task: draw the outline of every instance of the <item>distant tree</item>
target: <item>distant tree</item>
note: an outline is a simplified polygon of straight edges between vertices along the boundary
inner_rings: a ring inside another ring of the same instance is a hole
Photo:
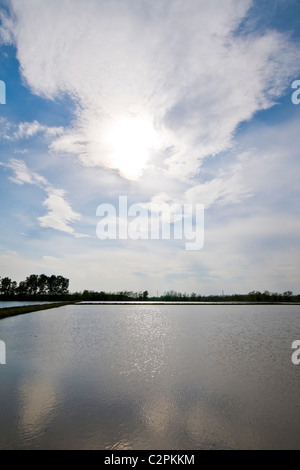
[[[11,284],[11,289],[10,294],[11,296],[15,296],[16,294],[17,286],[17,282],[15,281],[14,280]]]
[[[44,274],[42,274],[38,276],[38,292],[40,295],[44,295],[47,294],[48,290],[48,276]]]
[[[271,294],[272,300],[274,302],[280,302],[284,299],[282,299],[282,294],[280,294],[276,292]]]
[[[47,286],[49,295],[55,295],[57,292],[57,277],[55,275],[51,275],[47,280]]]
[[[17,295],[21,297],[27,295],[28,293],[27,289],[27,285],[25,281],[21,281],[16,289],[16,291]]]
[[[17,284],[14,280],[13,282],[9,277],[5,277],[1,279],[1,283],[0,290],[2,295],[7,296],[11,296],[15,295]]]
[[[2,278],[0,282],[1,282],[0,286],[0,290],[2,295],[6,295],[8,294],[11,281],[11,279],[7,277],[3,278]]]
[[[52,275],[49,277],[47,277],[47,286],[48,294],[51,295],[63,295],[68,294],[69,280],[70,279],[64,278],[65,277],[59,275],[59,276]]]
[[[143,292],[143,300],[147,300],[149,295],[148,291],[147,290]]]
[[[293,294],[293,292],[291,291],[286,291],[283,293],[283,297],[285,301],[290,301]]]
[[[59,295],[63,295],[68,294],[69,283],[69,279],[65,278],[62,276],[57,276],[57,280],[56,287],[57,292],[55,292]]]
[[[81,297],[82,297],[82,300],[90,300],[90,292],[88,290],[84,290]]]
[[[32,274],[26,278],[27,291],[29,295],[34,296],[37,294],[38,290],[38,275],[34,274]]]
[[[248,295],[251,301],[261,301],[263,297],[263,294],[259,291],[250,291]]]

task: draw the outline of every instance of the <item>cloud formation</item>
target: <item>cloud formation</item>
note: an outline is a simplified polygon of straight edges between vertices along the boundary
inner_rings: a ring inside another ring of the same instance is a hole
[[[70,234],[76,237],[84,237],[85,235],[76,233],[70,224],[81,219],[81,215],[73,210],[65,198],[66,194],[64,190],[54,188],[44,177],[29,169],[23,160],[11,159],[6,165],[0,164],[10,169],[14,172],[14,176],[10,177],[10,180],[19,185],[28,184],[35,185],[44,190],[47,194],[47,197],[42,204],[48,209],[48,213],[44,216],[38,218],[41,227],[50,228]]]
[[[19,185],[22,185],[26,183],[36,185],[42,188],[49,185],[45,178],[33,171],[30,171],[24,161],[16,159],[11,159],[9,163],[4,166],[14,171],[14,176],[8,178],[13,182]]]
[[[54,137],[51,147],[55,152],[73,155],[85,166],[100,166],[119,171],[124,178],[137,179],[142,172],[129,171],[132,147],[123,148],[123,155],[115,161],[116,148],[107,141],[107,132],[122,119],[134,118],[138,121],[146,116],[158,137],[159,145],[154,148],[148,148],[142,164],[144,169],[155,157],[159,157],[166,176],[188,179],[198,173],[204,159],[224,151],[232,147],[234,134],[240,123],[249,120],[256,112],[273,106],[299,68],[298,51],[287,35],[270,30],[263,33],[251,32],[237,35],[237,29],[249,11],[252,4],[251,0],[220,0],[189,2],[178,0],[161,4],[149,0],[113,1],[54,0],[47,2],[12,0],[13,19],[3,19],[2,39],[16,44],[23,77],[32,92],[49,99],[54,99],[63,94],[69,94],[77,104],[76,114],[71,126]],[[35,128],[23,128],[23,133],[36,132]]]
[[[82,217],[77,213],[73,211],[69,203],[65,199],[65,191],[52,189],[53,190],[48,191],[48,195],[47,199],[42,204],[48,209],[48,213],[44,216],[38,218],[39,222],[42,227],[51,228],[62,231],[67,233],[76,235],[73,228],[69,224],[78,220]]]
[[[14,132],[13,137],[17,139],[24,138],[29,138],[34,136],[38,134],[43,134],[48,137],[55,137],[63,132],[63,127],[49,127],[41,124],[36,120],[32,122],[24,122],[19,124],[16,131]]]
[[[11,141],[22,139],[28,139],[40,135],[52,139],[62,134],[64,130],[63,127],[49,126],[43,125],[35,119],[33,122],[21,122],[17,124],[13,123],[9,121],[5,118],[0,118],[0,137],[5,139]]]

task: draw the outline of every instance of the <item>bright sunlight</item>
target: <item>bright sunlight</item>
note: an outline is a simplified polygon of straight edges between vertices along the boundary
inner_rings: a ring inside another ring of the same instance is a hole
[[[113,124],[108,131],[106,137],[106,142],[111,150],[110,159],[113,167],[119,169],[121,174],[128,179],[137,179],[142,173],[151,155],[151,153],[158,145],[159,139],[150,117],[139,115],[135,117],[122,117]]]

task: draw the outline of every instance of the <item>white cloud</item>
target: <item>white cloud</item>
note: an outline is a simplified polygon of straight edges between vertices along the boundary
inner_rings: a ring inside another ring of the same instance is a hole
[[[13,136],[17,139],[22,138],[29,138],[41,133],[45,135],[50,137],[54,137],[63,133],[63,127],[51,127],[45,126],[41,124],[36,120],[32,122],[24,122],[19,124],[17,130],[15,131]]]
[[[192,188],[187,190],[185,194],[185,198],[188,203],[198,203],[204,204],[205,208],[207,209],[213,205],[223,205],[239,203],[252,196],[253,192],[251,185],[249,185],[245,176],[245,161],[251,156],[247,153],[239,156],[238,161],[230,166],[225,170],[219,170],[217,176],[204,183],[196,185]]]
[[[3,24],[16,42],[23,77],[33,92],[51,99],[67,92],[77,103],[77,112],[71,127],[54,140],[51,148],[57,152],[72,154],[85,165],[119,169],[123,176],[136,179],[141,173],[128,172],[131,144],[128,151],[124,150],[124,160],[114,161],[115,149],[105,142],[108,131],[122,119],[147,115],[159,137],[160,147],[148,151],[143,164],[151,163],[151,158],[161,155],[167,166],[169,176],[185,179],[197,173],[204,158],[219,153],[233,146],[233,137],[239,123],[251,118],[256,111],[270,107],[286,88],[299,69],[299,52],[286,36],[270,30],[257,36],[253,31],[246,36],[236,36],[235,30],[246,15],[251,4],[251,0],[221,0],[189,2],[178,0],[162,4],[148,0],[101,2],[94,0],[58,0],[44,2],[11,0],[16,20]],[[169,158],[163,158],[163,151],[169,148]]]
[[[65,199],[65,192],[61,190],[52,190],[47,192],[49,193],[47,199],[42,203],[48,209],[48,213],[44,216],[38,218],[39,222],[42,227],[50,228],[72,234],[74,233],[74,229],[68,224],[80,220],[81,216],[77,213],[73,211],[69,203]]]
[[[28,169],[28,168],[24,161],[16,159],[11,159],[9,163],[5,165],[8,168],[12,169],[14,173],[14,177],[10,177],[10,180],[17,184],[22,185],[25,183],[32,184],[42,187],[48,184],[46,179],[40,175]]]
[[[40,134],[47,137],[52,139],[60,135],[64,132],[64,128],[62,127],[49,126],[43,125],[36,120],[32,122],[22,122],[18,124],[14,124],[10,122],[5,118],[0,118],[0,137],[9,140],[28,139],[37,135]],[[19,149],[14,152],[23,153],[27,152],[27,150],[19,150]]]
[[[41,227],[50,228],[71,234],[78,238],[87,236],[83,234],[76,233],[70,224],[81,219],[81,215],[73,210],[70,205],[66,200],[66,194],[64,190],[54,188],[44,177],[29,169],[24,161],[15,159],[11,159],[9,163],[1,165],[14,171],[14,176],[9,179],[18,185],[28,184],[35,185],[41,188],[47,193],[47,197],[43,203],[43,205],[48,209],[48,213],[44,216],[38,218]]]
[[[11,125],[7,119],[3,117],[0,117],[0,138],[5,139],[9,139],[9,132]]]

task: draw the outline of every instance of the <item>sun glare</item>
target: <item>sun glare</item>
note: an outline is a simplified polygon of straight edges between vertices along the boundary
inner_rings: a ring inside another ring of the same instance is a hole
[[[143,170],[151,156],[151,151],[158,147],[158,136],[151,119],[144,116],[138,116],[136,117],[123,117],[115,121],[108,131],[106,136],[106,140],[110,151],[110,159],[113,167],[119,169],[122,175],[130,179],[136,179],[141,175]]]

